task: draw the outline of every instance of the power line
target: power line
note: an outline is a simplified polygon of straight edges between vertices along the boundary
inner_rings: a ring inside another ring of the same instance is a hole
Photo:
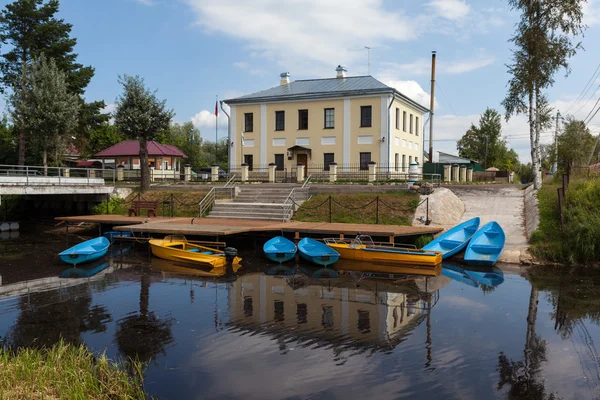
[[[458,115],[445,95],[445,94],[440,85],[438,81],[436,81],[435,84],[441,92],[442,96],[454,114],[454,115]]]
[[[565,115],[584,97],[592,86],[592,82],[597,78],[597,75],[600,69],[600,63],[596,68],[595,72],[594,72],[582,91],[575,101],[565,112]]]
[[[600,88],[600,86],[599,84],[596,88],[596,89],[594,92],[588,99],[577,111],[573,113],[573,115],[576,114],[582,110],[588,103],[596,94]]]

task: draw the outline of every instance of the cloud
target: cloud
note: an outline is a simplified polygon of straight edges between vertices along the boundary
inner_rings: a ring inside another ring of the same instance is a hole
[[[470,11],[470,6],[463,0],[434,0],[426,4],[430,8],[431,8],[434,13],[441,17],[451,20],[456,20],[463,19],[469,15]]]
[[[235,62],[231,65],[236,68],[244,71],[252,75],[263,76],[265,75],[267,71],[263,68],[257,67],[250,63],[246,61],[237,61],[239,62]]]
[[[202,110],[195,115],[190,119],[194,126],[199,129],[203,138],[214,141],[215,121],[214,108],[210,111],[206,110]],[[219,111],[217,124],[219,132],[219,137],[222,137],[227,134],[228,122],[227,117],[219,105]],[[230,113],[230,107],[223,103],[223,107],[227,113]]]
[[[430,94],[425,91],[419,84],[418,82],[411,80],[406,80],[386,79],[388,78],[381,80],[385,84],[396,89],[413,100],[417,102],[425,107],[430,108]]]
[[[591,26],[596,25],[600,23],[600,6],[598,0],[589,0],[586,2],[584,2],[582,6],[584,15],[583,21],[586,25]]]
[[[105,108],[102,111],[102,113],[112,113],[116,111],[116,109],[117,105],[113,103],[109,103],[111,104],[106,104]]]
[[[151,6],[155,5],[155,1],[153,0],[133,0],[136,2],[142,5],[147,6]]]
[[[281,66],[292,66],[300,70],[300,65],[309,66],[317,62],[325,64],[347,64],[364,56],[364,52],[357,50],[357,45],[361,50],[363,45],[377,46],[388,41],[396,42],[414,40],[417,36],[417,27],[412,19],[400,11],[384,10],[383,0],[357,0],[350,2],[346,0],[313,0],[282,2],[278,0],[257,0],[250,2],[243,0],[232,0],[225,2],[214,2],[199,0],[185,0],[193,9],[197,17],[197,24],[209,33],[222,33],[247,42],[249,51],[258,56],[274,60]]]
[[[479,55],[469,59],[454,61],[446,61],[442,58],[438,57],[436,63],[436,73],[440,75],[456,75],[471,72],[493,64],[496,60],[494,56],[488,55],[485,51],[481,51]],[[412,62],[402,64],[400,63],[384,63],[382,75],[397,74],[401,74],[404,76],[428,76],[431,72],[431,59],[420,58]]]

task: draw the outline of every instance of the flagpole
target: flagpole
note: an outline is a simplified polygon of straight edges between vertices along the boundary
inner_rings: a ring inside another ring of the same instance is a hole
[[[217,106],[218,102],[218,95],[216,96],[215,115],[215,164],[218,164],[218,115],[218,110]]]

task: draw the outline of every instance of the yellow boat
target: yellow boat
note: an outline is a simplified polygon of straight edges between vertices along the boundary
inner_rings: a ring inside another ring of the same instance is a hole
[[[353,239],[347,239],[327,238],[323,241],[340,254],[340,258],[344,259],[369,262],[374,265],[391,266],[403,265],[412,266],[436,266],[442,263],[442,253],[440,252],[418,249],[414,246],[389,243],[374,243],[370,236],[364,235],[360,235]]]
[[[163,273],[175,275],[188,275],[203,278],[203,277],[212,278],[217,278],[225,276],[227,274],[227,270],[226,266],[213,267],[195,264],[174,262],[172,261],[161,259],[156,257],[151,260],[151,267]],[[233,264],[231,272],[236,273],[241,268],[241,264]]]
[[[417,276],[431,276],[433,277],[441,275],[443,263],[435,265],[405,265],[378,263],[367,262],[345,259],[341,259],[332,267],[341,273],[361,272],[372,278],[403,280],[408,278],[413,279]]]
[[[224,251],[191,243],[188,242],[184,236],[178,235],[167,236],[163,239],[152,239],[149,241],[153,255],[166,260],[184,262],[213,267],[214,268],[227,266],[227,256],[226,251]],[[239,264],[242,258],[232,255],[233,259],[233,265]]]

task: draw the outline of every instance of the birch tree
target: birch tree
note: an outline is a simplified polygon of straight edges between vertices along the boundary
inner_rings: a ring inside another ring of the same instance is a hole
[[[510,40],[514,45],[512,61],[508,68],[511,78],[508,84],[508,92],[503,104],[506,110],[506,120],[516,114],[527,114],[529,127],[532,167],[534,175],[534,188],[539,189],[542,184],[540,152],[540,134],[547,124],[550,110],[543,91],[553,85],[555,74],[563,67],[567,75],[570,71],[568,61],[580,47],[580,43],[574,41],[577,36],[582,35],[584,30],[582,6],[585,0],[508,0],[508,4],[514,9],[521,12],[521,20],[516,26],[515,34]]]

